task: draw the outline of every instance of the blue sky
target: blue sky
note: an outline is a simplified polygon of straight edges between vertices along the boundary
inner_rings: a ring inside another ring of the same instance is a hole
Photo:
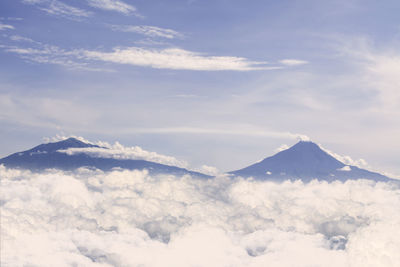
[[[336,153],[366,160],[369,168],[400,175],[400,22],[398,1],[275,1],[203,1],[23,0],[3,0],[0,4],[0,156],[30,147],[53,135],[79,135],[91,140],[118,141],[128,146],[138,145],[146,149],[187,160],[194,169],[204,164],[226,171],[243,167],[273,153],[282,144],[291,145],[306,136]]]

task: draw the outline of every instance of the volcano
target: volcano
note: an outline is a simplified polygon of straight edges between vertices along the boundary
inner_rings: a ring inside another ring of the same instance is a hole
[[[252,177],[256,179],[280,181],[287,180],[301,180],[307,182],[314,179],[330,181],[338,180],[343,181],[351,179],[370,179],[376,181],[387,181],[391,179],[381,174],[363,169],[356,166],[347,165],[326,152],[316,144],[310,141],[300,141],[295,145],[272,156],[266,158],[259,162],[239,170],[229,172],[230,175],[245,177]]]

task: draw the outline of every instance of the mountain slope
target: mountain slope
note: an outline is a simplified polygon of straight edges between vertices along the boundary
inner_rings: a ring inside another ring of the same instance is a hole
[[[59,142],[43,144],[26,151],[18,152],[4,158],[0,159],[0,164],[4,164],[6,167],[26,169],[34,171],[40,171],[51,168],[63,170],[73,170],[82,167],[93,167],[104,171],[108,171],[114,168],[120,168],[132,170],[140,170],[147,169],[152,174],[157,174],[161,173],[179,175],[189,174],[194,176],[203,177],[211,177],[201,173],[191,171],[181,168],[144,160],[126,159],[103,158],[99,157],[92,157],[84,153],[79,153],[70,155],[59,151],[71,148],[79,148],[100,147],[92,144],[85,143],[74,138],[70,138]]]
[[[301,141],[288,149],[280,152],[259,162],[239,170],[229,172],[236,176],[249,177],[253,177],[257,179],[273,180],[300,179],[304,181],[309,181],[313,179],[332,181],[337,180],[344,181],[350,179],[360,179],[358,178],[371,179],[377,181],[386,181],[391,179],[378,173],[372,172],[353,166],[348,166],[330,155],[324,151],[315,143],[307,141]]]

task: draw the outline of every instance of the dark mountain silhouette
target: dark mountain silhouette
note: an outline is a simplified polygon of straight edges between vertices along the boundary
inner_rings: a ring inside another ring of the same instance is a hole
[[[353,166],[348,166],[327,153],[316,144],[308,141],[301,141],[288,149],[280,152],[257,163],[242,169],[230,172],[232,174],[236,176],[249,177],[253,177],[257,179],[281,181],[289,179],[292,180],[300,179],[304,181],[309,181],[313,179],[332,181],[337,180],[344,181],[350,179],[369,179],[377,181],[385,181],[392,180],[387,177],[378,173],[372,172]]]
[[[24,169],[35,171],[40,171],[51,168],[70,171],[82,167],[96,168],[104,171],[108,171],[114,168],[120,168],[132,170],[140,170],[147,169],[152,174],[161,174],[159,173],[178,175],[190,174],[190,175],[204,178],[211,177],[201,173],[187,170],[186,169],[162,164],[144,160],[122,159],[92,157],[84,153],[81,153],[69,155],[58,151],[70,148],[100,147],[98,146],[80,141],[74,138],[69,138],[62,141],[52,143],[42,144],[26,151],[15,153],[0,160],[0,164],[4,164],[6,167]]]

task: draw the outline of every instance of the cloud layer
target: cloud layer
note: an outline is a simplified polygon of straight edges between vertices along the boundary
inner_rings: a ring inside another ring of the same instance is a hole
[[[340,183],[313,182],[306,184],[299,182],[287,182],[280,184],[238,179],[233,180],[223,177],[207,180],[194,179],[188,176],[181,177],[163,176],[151,177],[144,171],[117,171],[106,173],[82,169],[73,174],[54,171],[38,174],[0,167],[1,187],[1,265],[10,266],[34,265],[45,266],[266,266],[397,266],[400,259],[398,252],[400,248],[400,216],[398,210],[400,203],[400,189],[394,185],[363,180]]]

